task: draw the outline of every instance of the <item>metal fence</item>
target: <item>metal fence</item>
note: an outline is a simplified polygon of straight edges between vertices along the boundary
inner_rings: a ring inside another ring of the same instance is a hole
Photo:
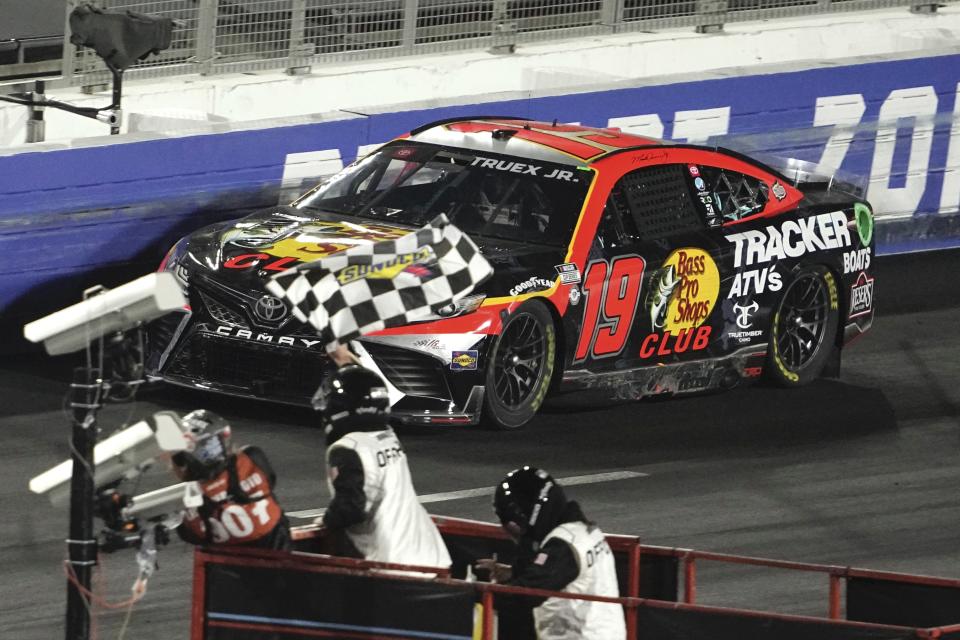
[[[139,78],[199,73],[204,75],[251,70],[285,69],[291,73],[303,72],[315,65],[423,54],[488,49],[509,54],[519,44],[571,38],[689,26],[703,32],[722,28],[725,23],[827,13],[909,6],[914,11],[931,12],[948,0],[100,0],[99,6],[111,10],[127,10],[173,18],[176,24],[171,48],[132,67],[127,76]],[[67,84],[88,86],[108,83],[110,74],[92,51],[66,46],[62,72]],[[67,0],[68,14],[80,0]]]

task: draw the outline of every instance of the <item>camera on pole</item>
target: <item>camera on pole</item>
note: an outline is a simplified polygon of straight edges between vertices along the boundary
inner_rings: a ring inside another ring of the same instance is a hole
[[[87,366],[75,368],[70,406],[72,410],[71,459],[31,480],[31,491],[50,496],[53,503],[63,503],[69,495],[69,532],[67,540],[68,569],[66,628],[66,640],[87,640],[90,636],[90,614],[86,597],[91,585],[91,575],[98,558],[98,542],[92,530],[99,483],[109,484],[153,458],[160,449],[179,446],[177,421],[163,413],[155,415],[154,429],[147,424],[135,425],[97,445],[97,412],[108,390],[108,384],[101,378],[102,360],[95,367],[92,345],[116,333],[132,329],[185,305],[187,301],[173,275],[165,272],[149,274],[111,290],[97,287],[85,291],[83,301],[27,324],[23,335],[31,342],[42,343],[50,355],[65,354],[87,349]]]
[[[123,72],[135,63],[170,47],[174,22],[169,18],[132,12],[108,12],[88,2],[79,6],[71,12],[69,20],[71,34],[70,41],[74,45],[94,49],[113,75],[112,103],[105,107],[80,107],[46,98],[42,81],[38,81],[36,91],[18,96],[0,96],[0,100],[17,103],[32,108],[30,141],[38,142],[43,140],[43,107],[52,107],[101,121],[109,125],[113,134],[119,134],[122,121],[121,105]]]
[[[172,34],[173,23],[172,19],[126,11],[122,13],[107,12],[91,4],[87,4],[76,7],[69,18],[71,32],[70,41],[74,45],[92,48],[111,70],[124,71],[136,62],[170,47]]]

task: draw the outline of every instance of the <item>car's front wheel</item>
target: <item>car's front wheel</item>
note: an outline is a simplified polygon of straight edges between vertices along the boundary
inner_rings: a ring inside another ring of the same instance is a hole
[[[768,375],[775,382],[783,386],[799,386],[809,383],[820,375],[827,363],[834,348],[839,318],[839,298],[836,280],[832,273],[823,266],[809,266],[801,269],[789,285],[777,305],[773,316],[768,349]]]
[[[519,307],[506,321],[490,352],[486,370],[486,387],[483,416],[484,425],[503,430],[517,429],[529,422],[543,403],[553,377],[555,367],[557,338],[553,318],[542,302],[530,301]]]

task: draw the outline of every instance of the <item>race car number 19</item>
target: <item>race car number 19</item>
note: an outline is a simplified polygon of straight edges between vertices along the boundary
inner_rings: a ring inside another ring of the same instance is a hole
[[[583,286],[583,293],[586,298],[582,327],[575,355],[575,362],[584,361],[590,354],[594,359],[615,356],[622,352],[634,321],[646,264],[642,257],[634,255],[616,257],[609,263],[605,260],[594,261],[588,265]]]

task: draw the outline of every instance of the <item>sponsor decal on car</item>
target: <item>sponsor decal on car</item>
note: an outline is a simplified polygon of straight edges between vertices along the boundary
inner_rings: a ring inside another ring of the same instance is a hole
[[[696,177],[694,181],[695,186],[698,190],[702,192],[706,190],[706,186],[704,180],[700,177]]]
[[[782,201],[786,197],[787,193],[785,188],[779,181],[775,181],[772,186],[771,190],[774,196],[778,201]]]
[[[257,332],[242,328],[220,325],[213,331],[217,334],[222,336],[238,338],[265,343],[286,346],[298,346],[307,348],[311,348],[321,344],[321,340],[312,340],[303,337],[283,336],[278,336],[273,334]]]
[[[580,272],[576,264],[572,263],[563,263],[565,264],[555,265],[555,268],[560,278],[562,284],[577,284],[581,282],[581,277]]]
[[[510,289],[509,292],[511,296],[516,296],[528,292],[539,291],[551,288],[553,285],[553,281],[538,277],[531,277],[524,281],[519,283]]]
[[[735,245],[734,268],[763,264],[776,259],[795,258],[818,251],[847,247],[851,245],[851,238],[845,214],[840,211],[792,220],[787,220],[775,225],[770,225],[761,230],[751,230],[727,235],[726,239]]]
[[[696,165],[688,165],[688,169],[691,176],[696,177],[700,176],[700,172],[698,166]]]
[[[750,270],[736,273],[727,298],[730,299],[761,294],[767,291],[779,291],[782,287],[781,274],[777,271],[775,265],[763,268]]]
[[[676,283],[672,288],[666,308],[663,328],[674,333],[681,329],[688,329],[700,326],[709,316],[716,302],[720,282],[719,271],[711,256],[704,250],[697,248],[682,248],[674,251],[669,255],[662,268],[674,271],[676,278]]]
[[[655,332],[663,332],[662,336],[658,333],[651,333],[641,342],[640,357],[645,358],[680,353],[690,350],[701,350],[707,346],[711,328],[701,326],[710,316],[718,297],[720,278],[718,269],[710,254],[699,248],[688,247],[673,251],[666,260],[652,283],[647,302],[651,320],[651,329]]]
[[[693,329],[681,329],[675,334],[668,330],[662,334],[654,333],[647,335],[642,342],[639,352],[639,356],[645,359],[657,356],[664,356],[683,353],[689,351],[699,351],[705,349],[708,345],[712,329],[708,324]]]
[[[874,220],[873,215],[869,207],[862,203],[854,203],[855,223],[861,243],[865,246],[869,245],[872,239],[874,227]]]
[[[453,351],[450,364],[450,370],[455,371],[477,370],[478,362],[478,350],[466,350],[464,351]]]
[[[362,278],[383,279],[391,279],[409,267],[418,267],[413,263],[421,263],[435,258],[434,251],[427,245],[414,252],[399,254],[389,260],[369,265],[360,264],[350,265],[339,271],[335,277],[341,285],[356,281]],[[414,275],[421,275],[419,272]]]
[[[859,271],[865,271],[870,267],[872,250],[869,246],[862,249],[845,252],[843,256],[844,274],[853,273]]]
[[[759,305],[755,300],[744,304],[734,303],[732,309],[735,315],[735,323],[739,331],[728,331],[727,336],[732,339],[736,340],[740,343],[747,343],[754,339],[763,335],[763,331],[759,329],[753,329],[753,315],[759,310]]]
[[[857,279],[851,287],[850,306],[849,318],[852,318],[867,314],[872,310],[872,306],[874,285],[874,278],[869,278],[865,272],[861,272]]]

